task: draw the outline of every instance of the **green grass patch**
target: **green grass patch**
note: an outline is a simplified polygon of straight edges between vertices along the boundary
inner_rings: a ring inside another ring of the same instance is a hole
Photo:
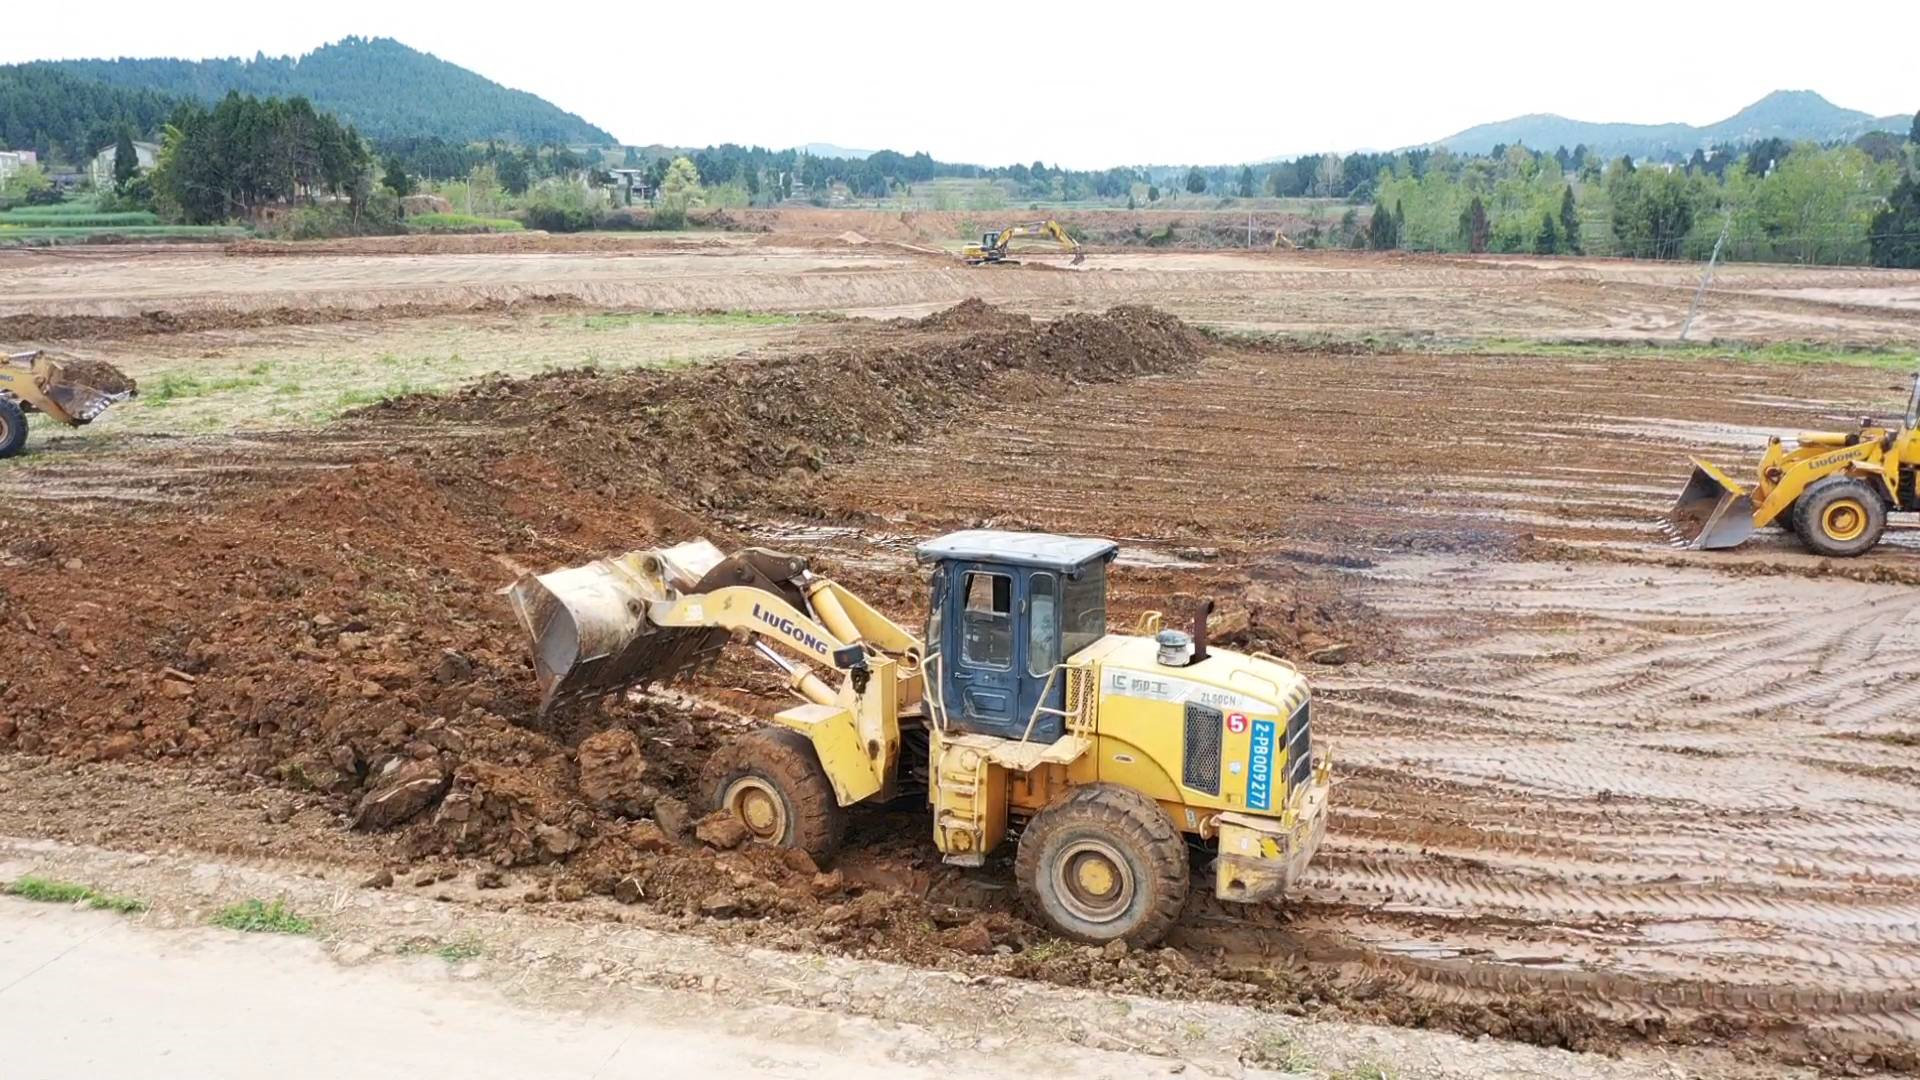
[[[273,933],[296,935],[306,935],[314,932],[315,922],[289,909],[281,899],[268,903],[255,899],[250,899],[221,909],[211,920],[211,925],[242,932]]]
[[[33,876],[23,876],[6,887],[6,894],[37,902],[72,904],[85,902],[91,908],[127,914],[145,911],[147,904],[134,899],[102,893],[88,886]]]
[[[164,407],[173,402],[201,397],[217,393],[256,388],[269,384],[266,376],[271,369],[269,365],[256,365],[249,373],[223,376],[205,376],[181,373],[166,373],[142,383],[139,400],[149,406]]]
[[[614,312],[582,316],[578,325],[585,329],[598,331],[624,329],[639,325],[757,326],[777,326],[792,325],[807,321],[807,316],[795,314],[728,310],[723,311],[669,312]]]
[[[85,210],[69,210],[63,213],[39,213],[18,210],[0,213],[0,226],[21,225],[40,228],[53,227],[86,228],[113,228],[131,226],[156,226],[162,223],[156,214],[144,211],[112,212],[103,213]],[[59,210],[63,208],[32,208],[36,210],[48,209]]]
[[[1329,1080],[1393,1080],[1393,1075],[1383,1066],[1369,1062],[1363,1062],[1340,1070],[1329,1075]]]
[[[1725,342],[1680,343],[1645,340],[1539,340],[1504,338],[1455,338],[1391,333],[1346,335],[1322,333],[1267,332],[1202,327],[1209,336],[1229,344],[1281,345],[1305,351],[1352,352],[1383,354],[1408,353],[1593,359],[1656,358],[1683,360],[1722,360],[1777,364],[1833,364],[1907,371],[1920,370],[1920,354],[1910,347],[1842,345],[1799,341],[1755,343]]]
[[[1284,1031],[1274,1029],[1261,1032],[1252,1037],[1241,1054],[1242,1061],[1251,1065],[1292,1073],[1307,1072],[1317,1068],[1316,1061],[1299,1046],[1293,1036]]]
[[[0,224],[0,246],[44,245],[121,238],[152,240],[206,240],[238,238],[249,234],[245,228],[233,226],[129,225],[101,227],[28,224]]]
[[[397,952],[402,955],[434,955],[452,966],[479,958],[485,954],[485,947],[473,939],[462,939],[449,942],[431,938],[413,940],[402,945]]]
[[[411,216],[405,220],[409,232],[436,233],[491,233],[520,231],[524,228],[521,223],[510,219],[498,218],[487,218],[473,215],[453,213],[430,213]]]

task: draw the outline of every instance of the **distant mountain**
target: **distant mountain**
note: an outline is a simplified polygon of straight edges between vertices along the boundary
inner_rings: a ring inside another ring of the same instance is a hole
[[[1484,153],[1499,144],[1522,144],[1540,151],[1583,144],[1603,155],[1629,154],[1637,157],[1686,156],[1696,149],[1715,144],[1730,145],[1772,137],[1825,141],[1850,139],[1876,129],[1905,133],[1911,121],[1911,116],[1875,117],[1867,113],[1835,106],[1813,90],[1776,91],[1722,121],[1701,127],[1680,123],[1658,124],[1597,123],[1574,120],[1551,114],[1533,114],[1476,126],[1440,140],[1438,144],[1459,152]]]
[[[850,149],[827,143],[809,143],[797,148],[803,153],[809,156],[847,160],[864,160],[872,156],[875,152],[870,150]]]
[[[374,140],[426,135],[461,142],[495,139],[525,144],[558,143],[614,145],[618,141],[610,133],[530,93],[507,88],[471,71],[388,38],[349,37],[299,57],[256,57],[193,61],[167,58],[53,61],[26,66],[55,69],[118,87],[215,102],[230,91],[263,96],[304,95],[318,107],[335,113]]]

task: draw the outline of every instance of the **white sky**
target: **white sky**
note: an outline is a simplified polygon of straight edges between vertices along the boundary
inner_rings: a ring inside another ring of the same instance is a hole
[[[1802,0],[1535,2],[1306,5],[1266,2],[948,3],[790,0],[784,3],[445,3],[344,0],[298,4],[89,0],[83,7],[20,1],[0,23],[0,62],[116,55],[191,57],[299,53],[349,34],[391,37],[557,103],[631,143],[796,145],[816,141],[866,149],[926,150],[942,160],[997,164],[1038,160],[1082,168],[1154,163],[1232,163],[1311,151],[1390,148],[1438,139],[1473,124],[1539,111],[1599,121],[1712,123],[1774,89],[1814,89],[1837,104],[1885,116],[1920,109],[1913,49],[1920,36],[1920,1],[1900,0],[1813,5]]]

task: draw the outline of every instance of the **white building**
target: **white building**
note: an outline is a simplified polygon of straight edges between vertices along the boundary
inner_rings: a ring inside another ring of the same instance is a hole
[[[32,150],[20,150],[16,151],[0,151],[0,183],[4,183],[8,177],[19,171],[23,166],[37,164],[37,153]]]
[[[114,169],[116,153],[116,144],[108,144],[94,155],[89,169],[90,177],[96,187],[108,186],[114,182]],[[144,172],[154,167],[160,148],[157,144],[135,141],[133,145],[138,168]]]

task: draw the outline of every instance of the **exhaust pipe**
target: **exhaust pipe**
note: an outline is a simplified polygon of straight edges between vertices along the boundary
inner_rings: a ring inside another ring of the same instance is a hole
[[[1209,632],[1209,619],[1215,608],[1215,601],[1211,598],[1206,598],[1202,602],[1196,614],[1192,633],[1193,649],[1190,663],[1198,663],[1208,658]]]
[[[1694,469],[1686,485],[1659,526],[1674,546],[1685,549],[1708,550],[1734,547],[1748,539],[1755,530],[1750,493],[1710,463],[1693,458]]]

